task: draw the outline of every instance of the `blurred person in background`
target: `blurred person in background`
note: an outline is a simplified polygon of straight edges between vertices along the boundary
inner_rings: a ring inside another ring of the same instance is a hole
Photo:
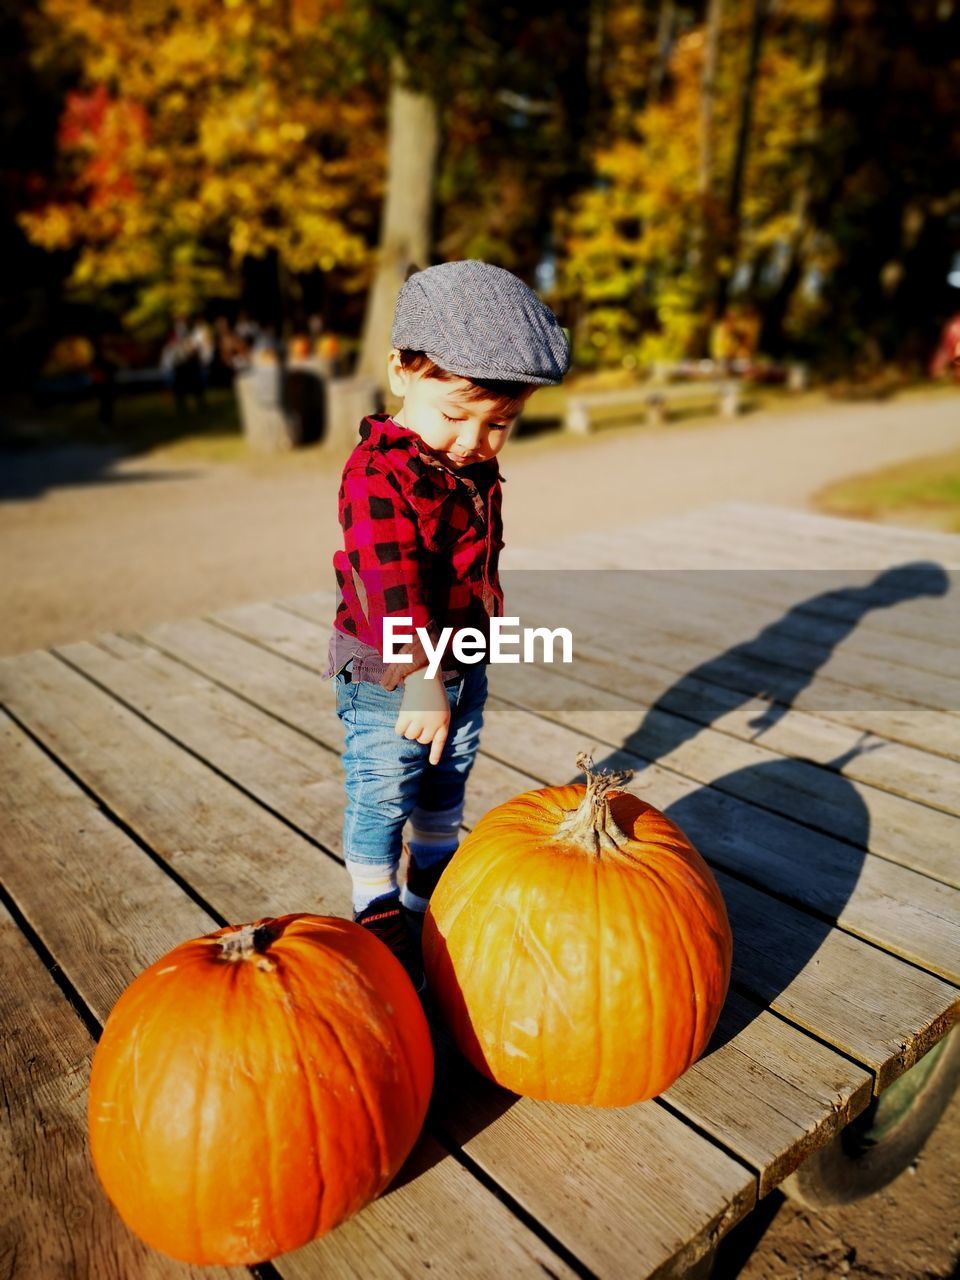
[[[238,341],[242,343],[247,350],[251,351],[260,334],[260,326],[253,320],[245,309],[241,308],[238,313],[236,322],[234,326],[234,333]]]
[[[190,324],[186,317],[180,316],[174,320],[173,329],[164,346],[161,358],[161,366],[172,388],[178,415],[185,416],[189,407],[189,398],[193,397],[196,409],[201,410],[205,407],[203,375],[200,358]]]
[[[931,378],[938,379],[950,377],[955,382],[960,383],[960,310],[945,323],[939,343],[931,359],[929,371]]]
[[[202,393],[209,384],[211,367],[215,354],[215,346],[213,334],[211,327],[206,319],[201,313],[194,317],[190,332],[190,338],[197,356],[199,377],[201,386],[201,400]]]
[[[104,429],[113,426],[116,383],[117,364],[109,355],[102,337],[96,337],[93,346],[93,356],[90,363],[90,376],[97,391],[98,403],[98,425]]]
[[[208,386],[228,387],[232,385],[235,371],[246,367],[248,362],[246,348],[234,332],[227,317],[222,314],[215,318],[213,329],[213,341],[214,351],[208,374]]]

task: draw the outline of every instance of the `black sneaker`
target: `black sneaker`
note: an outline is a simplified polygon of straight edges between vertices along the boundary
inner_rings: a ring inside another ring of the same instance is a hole
[[[410,893],[429,901],[452,856],[452,853],[440,863],[427,868],[420,868],[411,857],[408,861],[405,884]],[[404,919],[411,933],[419,943],[422,933],[425,911],[421,911],[402,905]]]
[[[369,930],[384,943],[403,965],[418,993],[425,989],[425,980],[418,946],[406,924],[398,893],[390,893],[374,900],[359,912],[353,914],[354,922]]]
[[[416,941],[418,945],[422,936],[423,925],[425,912],[418,911],[408,907],[401,903],[401,911],[404,922],[410,934]]]

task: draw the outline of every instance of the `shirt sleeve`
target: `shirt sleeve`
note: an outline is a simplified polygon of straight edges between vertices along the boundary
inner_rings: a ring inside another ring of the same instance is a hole
[[[383,658],[383,619],[396,616],[411,619],[412,642],[394,645],[395,653],[411,655],[411,661],[387,664],[380,685],[391,691],[409,675],[428,665],[429,658],[415,628],[424,627],[435,645],[440,631],[432,615],[424,589],[416,513],[387,474],[373,467],[362,469],[348,469],[342,480],[339,499],[339,515],[344,534],[345,553],[358,608],[366,620],[369,637]]]

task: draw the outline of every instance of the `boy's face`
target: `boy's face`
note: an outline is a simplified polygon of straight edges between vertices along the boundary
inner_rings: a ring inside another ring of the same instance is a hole
[[[467,401],[461,394],[472,385],[466,377],[449,381],[427,377],[402,367],[398,350],[393,347],[388,358],[388,377],[392,393],[403,400],[403,409],[393,415],[394,421],[419,435],[426,446],[448,465],[455,469],[494,457],[505,445],[515,419],[505,418],[497,413],[493,399]],[[527,400],[535,388],[531,387],[523,399]]]

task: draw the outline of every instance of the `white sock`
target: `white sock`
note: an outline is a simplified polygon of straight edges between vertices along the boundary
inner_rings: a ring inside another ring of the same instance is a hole
[[[360,912],[377,898],[397,891],[397,866],[370,864],[346,860],[346,867],[351,877],[352,885],[352,904],[355,912]]]

